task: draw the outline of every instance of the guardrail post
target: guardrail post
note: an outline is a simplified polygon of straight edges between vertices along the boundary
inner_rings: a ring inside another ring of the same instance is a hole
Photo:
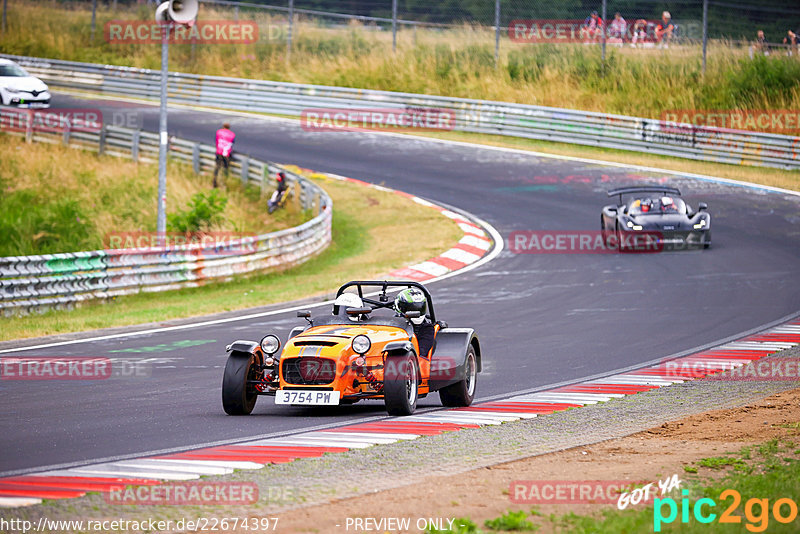
[[[192,151],[192,163],[193,169],[195,174],[200,174],[201,169],[200,164],[200,147],[199,143],[194,143]]]
[[[137,130],[133,132],[132,138],[131,155],[133,161],[138,162],[139,156],[140,142],[141,130]]]
[[[245,186],[248,184],[249,170],[249,156],[244,156],[241,165],[241,180],[243,185]]]
[[[69,122],[66,122],[64,126],[62,141],[63,146],[69,146],[70,140],[71,126]]]
[[[261,195],[263,195],[268,185],[269,181],[269,163],[265,162],[262,169],[262,174],[260,187]]]
[[[101,129],[99,133],[98,148],[98,155],[103,155],[105,150],[106,140],[106,129],[105,124]]]

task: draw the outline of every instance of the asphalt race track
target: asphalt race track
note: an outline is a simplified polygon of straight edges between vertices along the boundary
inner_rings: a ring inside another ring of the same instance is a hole
[[[242,153],[378,183],[464,209],[491,223],[506,239],[513,230],[599,230],[599,211],[607,201],[605,190],[622,185],[662,183],[680,187],[689,203],[707,202],[713,218],[713,245],[710,250],[651,254],[515,254],[506,249],[497,259],[468,273],[431,285],[438,315],[452,326],[475,326],[484,351],[484,370],[478,380],[478,399],[603,373],[666,356],[725,338],[800,311],[800,199],[781,194],[640,171],[370,133],[305,132],[294,122],[175,110],[169,116],[170,135],[209,143],[225,118],[238,135],[235,149]],[[1,381],[0,394],[7,408],[0,417],[0,473],[101,459],[289,431],[367,417],[385,417],[383,404],[375,402],[324,410],[278,407],[262,396],[251,417],[228,417],[221,408],[220,391],[226,344],[237,338],[256,339],[273,330],[283,338],[298,321],[292,311],[276,315],[197,328],[2,354],[0,356],[99,356],[135,361],[148,358],[153,370],[149,377],[92,381]],[[54,107],[102,108],[107,122],[125,115],[148,130],[157,130],[157,107],[55,96]],[[421,408],[439,407],[437,394],[420,401]]]

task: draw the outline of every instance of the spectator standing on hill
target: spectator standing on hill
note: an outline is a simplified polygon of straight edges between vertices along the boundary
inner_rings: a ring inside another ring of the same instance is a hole
[[[618,11],[609,26],[609,43],[622,44],[626,35],[627,25],[625,20]]]
[[[662,19],[655,29],[657,41],[659,45],[668,48],[670,42],[671,42],[674,29],[674,25],[671,19],[671,15],[668,11],[664,11],[662,15]]]
[[[600,36],[603,29],[603,19],[598,15],[597,11],[593,11],[584,21],[580,30],[580,37],[585,42],[597,42],[597,40]]]
[[[220,168],[224,166],[226,178],[229,176],[229,164],[236,135],[230,129],[229,123],[224,123],[222,128],[216,132],[216,164],[213,176],[213,187],[218,188],[217,178]]]
[[[790,57],[793,53],[797,53],[798,49],[798,41],[797,34],[791,30],[787,30],[787,36],[783,40],[783,44],[788,45],[788,54]]]
[[[645,19],[637,19],[634,24],[632,34],[632,46],[635,48],[638,42],[644,43],[646,38],[646,34],[647,22]]]
[[[769,55],[768,47],[768,43],[766,40],[765,35],[763,30],[758,30],[757,34],[757,38],[755,43],[754,48],[756,52],[761,53],[765,55]]]

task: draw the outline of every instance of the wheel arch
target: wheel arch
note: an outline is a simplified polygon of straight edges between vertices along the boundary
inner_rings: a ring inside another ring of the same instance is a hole
[[[470,328],[447,328],[439,331],[436,340],[436,347],[431,364],[437,371],[438,376],[434,377],[433,372],[430,381],[431,391],[440,389],[463,379],[466,372],[466,353],[471,346],[475,352],[477,371],[482,371],[482,355],[480,342],[474,330]]]

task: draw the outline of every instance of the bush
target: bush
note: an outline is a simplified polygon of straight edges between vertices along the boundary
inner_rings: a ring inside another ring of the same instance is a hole
[[[212,226],[225,220],[222,214],[226,207],[228,199],[215,189],[207,193],[200,192],[195,194],[187,206],[188,209],[179,211],[168,215],[168,227],[169,231],[191,234],[210,230]]]

